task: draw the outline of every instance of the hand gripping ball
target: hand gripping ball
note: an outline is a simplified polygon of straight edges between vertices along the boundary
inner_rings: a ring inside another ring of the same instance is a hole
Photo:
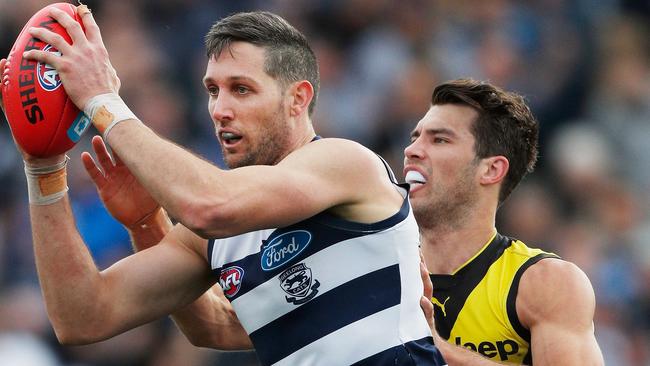
[[[15,140],[24,151],[30,155],[43,158],[63,153],[71,149],[79,140],[81,136],[90,124],[90,119],[72,103],[65,91],[57,71],[49,65],[22,58],[23,51],[37,49],[59,54],[57,49],[30,35],[26,30],[31,27],[41,27],[46,28],[62,36],[68,43],[72,43],[71,39],[64,28],[48,15],[49,9],[55,7],[65,11],[81,24],[81,21],[73,5],[66,3],[54,3],[40,10],[27,22],[12,48],[8,59],[10,64],[4,72],[9,76],[8,83],[2,85],[2,94],[6,115]]]

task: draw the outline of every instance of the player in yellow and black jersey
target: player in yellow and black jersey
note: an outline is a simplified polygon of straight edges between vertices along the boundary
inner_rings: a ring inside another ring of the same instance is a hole
[[[528,247],[519,241],[497,234],[495,219],[497,209],[527,173],[532,171],[537,157],[538,124],[521,96],[505,91],[490,84],[468,80],[455,80],[438,86],[434,91],[430,108],[411,134],[411,143],[405,150],[404,175],[411,186],[410,199],[420,230],[421,249],[430,277],[424,268],[425,287],[433,285],[435,297],[425,296],[420,303],[427,314],[435,313],[434,340],[449,365],[492,365],[501,363],[547,365],[603,365],[603,359],[594,335],[595,296],[589,280],[578,267],[550,253]]]
[[[517,315],[515,302],[521,277],[527,268],[545,258],[557,258],[556,255],[527,247],[524,243],[495,233],[488,243],[472,258],[451,274],[430,274],[434,290],[431,300],[435,306],[435,325],[439,335],[453,344],[470,349],[496,361],[529,365],[532,361],[530,331],[521,324]]]

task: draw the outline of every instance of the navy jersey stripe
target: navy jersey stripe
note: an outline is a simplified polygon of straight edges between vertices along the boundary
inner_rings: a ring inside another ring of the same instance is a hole
[[[274,230],[267,238],[264,242],[270,242],[276,237],[285,233],[297,230],[309,231],[312,236],[311,244],[298,256],[277,269],[270,271],[264,271],[267,279],[276,275],[291,264],[339,242],[365,235],[363,232],[358,232],[342,230],[332,230],[332,228],[311,220],[307,220],[300,223],[283,228]],[[260,254],[263,243],[260,241],[260,251],[251,254],[234,262],[225,263],[222,267],[228,267],[232,265],[243,266],[247,266],[241,268],[255,268],[262,272]],[[219,249],[214,247],[217,243],[218,239],[209,239],[208,259],[211,260],[213,251]],[[221,272],[221,267],[217,267],[212,269],[217,275]],[[254,287],[265,281],[255,281]],[[253,279],[259,277],[251,273]],[[254,267],[250,261],[255,261]]]
[[[399,265],[396,264],[373,272],[348,282],[317,297],[313,300],[278,318],[249,335],[257,348],[258,356],[263,364],[272,364],[330,333],[356,321],[400,303],[401,291]]]
[[[427,337],[419,340],[409,342],[405,344],[396,346],[362,360],[353,364],[353,366],[402,365],[442,366],[447,364],[438,350],[433,343],[432,337]]]
[[[332,230],[332,228],[349,231],[369,233],[378,232],[392,227],[402,221],[408,216],[410,208],[409,207],[408,199],[404,199],[403,203],[399,211],[395,214],[388,218],[372,224],[349,221],[333,215],[327,212],[324,212],[314,217],[313,220],[328,226],[328,230]]]
[[[310,244],[298,255],[277,268],[270,271],[263,271],[261,263],[262,258],[259,252],[247,256],[237,261],[226,264],[224,267],[235,266],[239,266],[246,269],[244,276],[245,278],[238,293],[230,299],[232,301],[241,296],[254,289],[261,284],[276,276],[283,271],[292,265],[324,249],[340,242],[365,235],[364,233],[351,231],[337,230],[322,225],[313,221],[301,223],[300,230],[309,231],[312,237]],[[299,227],[293,225],[288,227],[276,230],[271,234],[265,242],[271,242],[275,237],[295,230]],[[216,268],[215,272],[218,276],[222,268]]]
[[[240,296],[279,273],[292,263],[296,263],[309,256],[336,243],[388,229],[396,225],[408,217],[410,210],[409,199],[405,199],[399,211],[390,217],[381,221],[370,224],[349,221],[324,212],[296,224],[273,231],[264,242],[270,242],[276,237],[290,231],[299,230],[309,231],[312,236],[312,241],[319,245],[310,245],[300,254],[277,269],[263,273],[247,273],[247,286],[243,286],[238,295]],[[245,263],[249,263],[250,257],[256,257],[260,262],[259,251],[246,257],[230,263],[224,263],[222,267],[216,267],[212,269],[218,277],[222,268],[232,266],[239,266],[243,268],[257,268],[261,271],[261,262],[258,266],[248,267],[241,266]],[[219,239],[209,239],[207,258],[211,264],[213,251],[219,249],[214,247]],[[261,252],[263,243],[260,243]]]

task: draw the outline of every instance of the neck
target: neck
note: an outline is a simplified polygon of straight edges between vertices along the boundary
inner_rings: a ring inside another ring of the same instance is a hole
[[[421,226],[420,233],[421,247],[429,273],[437,274],[451,274],[480,251],[488,241],[495,233],[494,212],[491,216],[487,211],[473,210],[476,214],[463,225],[459,226],[442,223],[435,227],[429,227]]]
[[[286,150],[286,151],[275,164],[279,163],[281,161],[288,155],[292,152],[311,142],[316,135],[312,124],[309,120],[300,127],[300,132],[296,134],[297,137],[291,140],[290,146]]]

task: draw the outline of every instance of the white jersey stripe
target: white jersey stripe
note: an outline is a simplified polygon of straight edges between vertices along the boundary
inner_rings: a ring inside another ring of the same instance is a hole
[[[395,333],[379,336],[376,332],[380,329],[386,329],[392,326],[397,327],[399,322],[400,312],[398,305],[376,313],[338,330],[302,348],[300,354],[309,355],[310,361],[306,362],[305,358],[295,353],[279,361],[275,365],[290,366],[299,365],[298,361],[313,366],[349,365],[402,343],[397,337]],[[364,348],[359,348],[356,342],[341,342],[343,339],[364,339]],[[424,333],[422,337],[428,336]]]
[[[397,263],[398,257],[396,249],[399,244],[390,239],[396,236],[392,230],[368,236],[343,241],[329,247],[303,260],[307,267],[311,268],[313,276],[320,282],[319,293],[315,299],[328,291],[365,274]],[[268,319],[277,318],[295,309],[295,305],[286,301],[284,292],[278,290],[280,283],[275,277],[236,299],[232,303],[246,331],[251,333],[268,323]],[[338,270],[332,271],[333,262]],[[264,312],[259,312],[260,307],[267,310]],[[413,246],[407,243],[400,246]],[[359,258],[365,258],[361,262]]]

